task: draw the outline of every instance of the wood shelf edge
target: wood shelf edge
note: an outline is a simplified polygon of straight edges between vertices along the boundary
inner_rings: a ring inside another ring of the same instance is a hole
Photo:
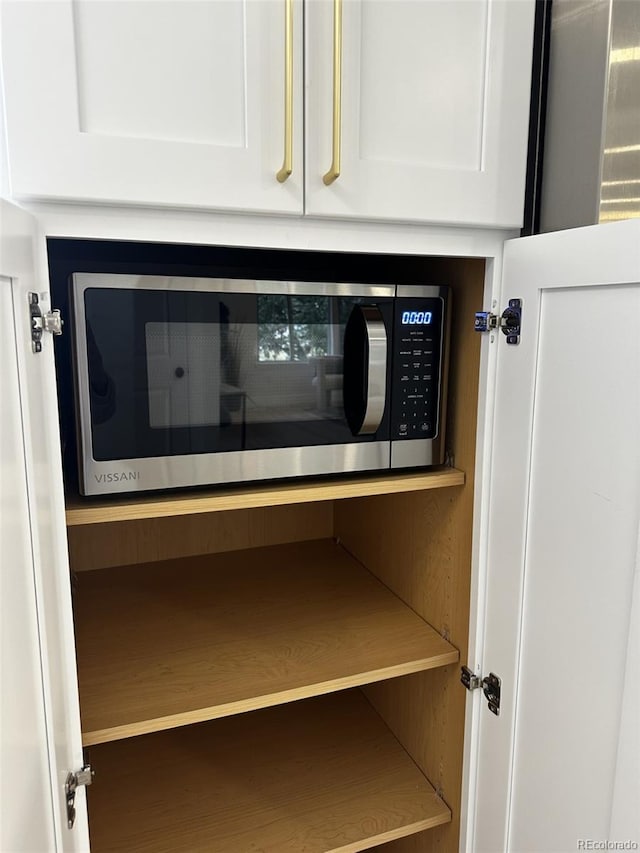
[[[428,819],[408,824],[398,829],[376,835],[372,841],[366,839],[361,842],[331,849],[326,853],[359,853],[366,850],[371,850],[383,844],[411,836],[450,822],[452,818],[451,812],[444,803],[442,812]],[[434,791],[434,796],[438,796]]]
[[[94,499],[72,496],[67,499],[66,522],[68,527],[94,524],[252,508],[332,500],[462,486],[465,482],[465,472],[451,467],[441,467],[422,473],[351,477],[339,480],[289,483],[277,486],[241,487],[205,492],[173,493],[168,496],[128,496],[124,498],[107,499],[99,503]]]
[[[295,701],[324,695],[393,678],[442,667],[459,661],[459,651],[452,645],[450,651],[420,660],[368,672],[359,673],[355,676],[347,676],[327,682],[302,686],[302,687],[219,705],[210,706],[180,713],[82,733],[82,745],[86,747],[142,735],[209,721],[247,712],[269,708]]]

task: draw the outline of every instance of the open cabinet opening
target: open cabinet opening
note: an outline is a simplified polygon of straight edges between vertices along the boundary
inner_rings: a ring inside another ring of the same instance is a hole
[[[462,773],[465,692],[459,683],[459,664],[466,661],[470,601],[472,523],[480,345],[472,323],[484,293],[484,261],[464,259],[344,256],[338,279],[345,281],[358,260],[362,279],[443,283],[453,291],[447,414],[447,465],[430,469],[101,499],[79,499],[69,470],[67,515],[83,738],[96,777],[88,793],[92,851],[238,851],[265,849],[286,853],[363,850],[381,845],[394,853],[452,851],[458,848]],[[298,258],[320,280],[335,279],[338,255]],[[61,244],[51,254],[54,284],[66,262]],[[58,362],[59,380],[69,372],[64,355]],[[273,263],[281,263],[285,253],[274,253]]]

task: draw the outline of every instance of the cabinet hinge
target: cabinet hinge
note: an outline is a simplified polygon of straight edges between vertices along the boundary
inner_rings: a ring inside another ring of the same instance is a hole
[[[42,336],[46,331],[54,335],[61,335],[63,323],[59,309],[53,309],[50,311],[43,313],[40,307],[38,293],[29,293],[30,313],[30,322],[32,346],[34,353],[39,353],[42,349]]]
[[[510,299],[507,307],[503,312],[501,316],[486,311],[476,312],[474,326],[475,331],[480,332],[489,332],[499,327],[507,338],[506,343],[511,345],[518,344],[520,340],[522,315],[522,299]]]
[[[481,687],[488,702],[489,710],[498,717],[500,713],[501,680],[497,675],[491,673],[483,679],[476,675],[468,666],[461,666],[461,681],[467,690],[472,691]]]
[[[76,816],[75,801],[76,791],[78,787],[91,785],[95,774],[90,765],[86,764],[78,772],[69,772],[66,779],[65,787],[67,818],[67,825],[69,829],[73,828]]]

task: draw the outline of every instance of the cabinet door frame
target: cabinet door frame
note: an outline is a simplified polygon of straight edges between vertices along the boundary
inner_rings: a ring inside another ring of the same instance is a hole
[[[468,819],[466,849],[477,851],[512,850],[514,796],[519,770],[516,736],[521,714],[522,686],[528,677],[521,665],[524,620],[533,618],[527,610],[527,573],[533,570],[530,557],[532,477],[535,473],[535,426],[542,413],[536,410],[539,349],[544,295],[567,290],[632,285],[640,281],[640,230],[637,219],[512,240],[506,243],[500,309],[512,298],[523,299],[522,337],[519,346],[507,346],[501,333],[495,332],[498,350],[494,412],[484,510],[487,514],[484,634],[480,641],[481,659],[472,666],[480,676],[495,672],[502,680],[500,717],[491,714],[480,689],[468,697],[481,708],[476,714],[477,738],[468,771],[477,794]],[[592,661],[575,661],[575,669],[566,677],[566,702],[589,702],[584,680]],[[597,688],[605,702],[618,701],[613,685],[619,685],[624,661],[612,661],[606,674],[608,689]],[[567,784],[559,808],[575,815],[580,810]],[[611,325],[609,317],[601,317],[603,334],[625,334]],[[539,703],[562,703],[563,697],[557,694],[549,697],[540,694]],[[569,321],[565,346],[571,347]],[[606,442],[596,449],[599,454],[605,452]],[[606,626],[593,626],[595,630],[606,631]],[[592,728],[594,744],[598,735]]]
[[[3,330],[0,339],[0,383],[2,403],[0,409],[0,669],[2,675],[2,693],[0,707],[0,849],[26,853],[32,850],[53,850],[55,845],[53,809],[43,686],[43,665],[38,627],[34,556],[31,538],[31,522],[24,459],[24,440],[17,358],[16,333],[13,315],[13,294],[16,280],[0,273],[0,315],[3,319]],[[8,262],[3,251],[0,255],[2,265]],[[34,813],[38,815],[37,822],[29,818]]]
[[[38,1],[12,0],[4,4],[2,46],[5,102],[12,196],[21,200],[67,200],[151,206],[192,207],[300,215],[302,211],[303,175],[302,142],[302,0],[294,0],[293,54],[294,58],[293,173],[283,184],[275,179],[284,157],[285,0],[243,0],[244,55],[242,65],[245,77],[244,144],[203,142],[164,138],[142,138],[134,132],[126,136],[83,128],[79,80],[81,55],[75,39],[79,21],[73,0]],[[153,2],[141,6],[153,11]],[[108,113],[108,102],[102,107]]]
[[[306,6],[305,33],[306,90],[306,142],[305,213],[315,216],[353,217],[503,228],[518,227],[522,224],[527,150],[534,9],[532,1],[487,0],[484,72],[483,118],[478,167],[473,168],[365,157],[361,152],[361,115],[363,83],[363,18],[365,3],[372,2],[374,9],[376,0],[343,0],[342,102],[342,169],[340,177],[328,187],[321,181],[331,162],[333,5],[329,0],[311,0]],[[385,104],[378,105],[384,114]]]
[[[85,788],[76,791],[76,820],[72,831],[67,828],[65,785],[67,773],[82,767],[83,759],[67,543],[55,373],[52,335],[44,334],[41,353],[33,353],[29,331],[31,326],[29,292],[38,293],[43,312],[50,308],[48,274],[44,236],[35,219],[25,211],[0,199],[1,249],[3,272],[12,278],[18,371],[21,396],[24,445],[36,598],[35,602],[42,664],[43,690],[56,849],[57,853],[78,853],[89,850]]]
[[[369,223],[353,221],[290,219],[283,217],[238,216],[200,212],[147,210],[142,213],[129,208],[107,209],[103,207],[66,204],[31,204],[28,208],[37,216],[40,238],[57,237],[223,245],[311,251],[335,251],[481,258],[486,260],[484,303],[477,308],[497,307],[500,288],[504,239],[515,236],[513,232],[427,226],[407,227],[397,223]],[[487,514],[489,488],[491,439],[497,349],[486,335],[482,337],[480,358],[474,507],[471,602],[467,664],[477,669],[481,666],[484,625],[486,572]],[[477,741],[481,715],[486,712],[477,693],[467,695],[460,849],[472,849],[467,839],[473,837],[474,801],[477,785]],[[46,246],[41,238],[39,270],[46,280]],[[59,571],[64,578],[68,573],[67,553],[59,557]],[[74,666],[72,624],[67,651]],[[63,516],[55,524],[65,531]],[[53,381],[47,393],[56,393]],[[80,804],[84,802],[84,791],[80,791]],[[59,454],[55,466],[60,467]],[[54,477],[62,476],[58,469]]]

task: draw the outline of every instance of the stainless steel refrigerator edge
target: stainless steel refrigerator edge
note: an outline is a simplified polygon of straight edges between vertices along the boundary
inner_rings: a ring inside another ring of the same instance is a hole
[[[541,203],[541,231],[545,232],[640,216],[640,0],[553,0],[551,12],[551,43]]]

